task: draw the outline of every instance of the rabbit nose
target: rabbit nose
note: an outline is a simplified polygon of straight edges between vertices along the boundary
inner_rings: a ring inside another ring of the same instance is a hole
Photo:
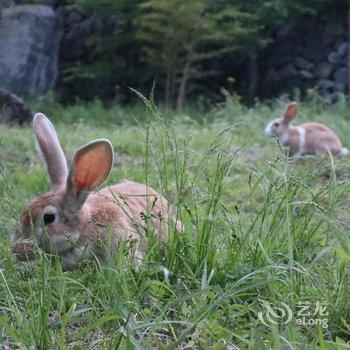
[[[271,122],[266,126],[265,131],[265,133],[269,135],[273,134],[272,133],[272,128],[273,122]]]

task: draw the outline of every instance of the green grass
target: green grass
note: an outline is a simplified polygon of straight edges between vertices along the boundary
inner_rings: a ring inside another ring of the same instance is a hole
[[[149,184],[169,199],[185,226],[184,235],[169,233],[168,244],[161,244],[150,233],[146,257],[139,269],[134,268],[125,248],[118,251],[116,256],[104,262],[93,261],[75,271],[63,273],[44,253],[34,264],[15,264],[12,259],[9,238],[26,203],[38,193],[48,189],[48,180],[41,159],[36,152],[32,132],[29,126],[21,128],[0,126],[0,160],[3,167],[0,184],[0,347],[50,349],[175,349],[348,349],[350,334],[350,240],[349,235],[350,159],[307,158],[294,162],[282,155],[276,142],[264,135],[265,124],[282,112],[284,100],[258,105],[253,109],[248,109],[228,98],[225,105],[203,112],[193,110],[177,113],[164,110],[163,115],[151,104],[126,109],[116,106],[107,110],[99,103],[62,107],[46,99],[33,106],[33,110],[45,112],[54,121],[65,152],[70,160],[75,149],[94,138],[105,137],[112,141],[116,154],[116,164],[107,183],[111,184],[126,178]],[[346,146],[350,148],[350,110],[344,100],[331,107],[324,106],[320,99],[301,104],[300,121],[313,120],[326,123],[338,133]],[[309,302],[313,312],[317,302],[327,303],[328,327],[297,324],[298,302]],[[284,318],[268,327],[260,321],[258,315],[264,308],[264,300],[277,307],[284,301],[295,314],[291,322],[284,324]]]

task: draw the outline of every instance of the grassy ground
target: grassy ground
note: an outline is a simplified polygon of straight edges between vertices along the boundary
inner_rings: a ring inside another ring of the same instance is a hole
[[[108,182],[110,184],[126,178],[147,183],[169,198],[185,225],[185,234],[176,237],[170,232],[167,246],[150,238],[145,261],[136,271],[124,251],[119,251],[115,259],[100,263],[94,261],[72,272],[63,272],[44,255],[33,265],[18,265],[13,262],[9,246],[9,236],[16,226],[19,214],[29,199],[48,188],[48,181],[41,159],[36,152],[31,127],[0,127],[0,159],[3,169],[0,182],[0,348],[77,349],[175,349],[348,349],[350,345],[350,240],[349,235],[350,159],[308,158],[295,162],[284,157],[275,141],[264,136],[265,123],[282,113],[284,101],[248,109],[229,99],[226,104],[205,113],[194,111],[179,113],[164,111],[164,119],[153,106],[126,109],[116,108],[106,110],[98,103],[63,108],[47,101],[40,101],[33,109],[45,113],[54,120],[64,149],[69,159],[76,148],[95,138],[106,137],[113,142],[116,154],[116,163]],[[350,111],[344,101],[332,107],[324,107],[321,101],[315,100],[301,105],[300,121],[313,120],[326,123],[338,133],[346,146],[350,148]]]

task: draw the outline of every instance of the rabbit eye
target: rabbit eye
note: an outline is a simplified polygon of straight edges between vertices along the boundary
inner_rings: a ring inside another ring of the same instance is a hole
[[[280,125],[277,121],[275,124],[274,122],[274,126],[277,127]]]
[[[43,220],[45,225],[47,225],[52,224],[55,220],[55,216],[56,218],[55,214],[51,213],[45,213],[43,216]]]

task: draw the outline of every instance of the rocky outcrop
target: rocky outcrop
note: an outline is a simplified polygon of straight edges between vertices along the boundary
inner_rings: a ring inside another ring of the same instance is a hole
[[[69,6],[64,6],[57,9],[57,15],[61,18],[63,33],[61,43],[59,57],[60,55],[60,63],[64,65],[69,65],[78,60],[80,60],[86,56],[88,49],[88,40],[93,32],[95,23],[94,16]]]
[[[95,19],[92,14],[67,5],[59,7],[56,11],[57,16],[59,17],[62,27],[62,36],[59,53],[59,68],[60,74],[57,83],[57,91],[60,99],[66,102],[72,102],[82,91],[82,87],[76,81],[76,79],[70,79],[71,70],[89,61],[91,51],[91,47],[89,46],[89,42],[95,29]]]
[[[8,90],[21,96],[34,97],[44,94],[48,90],[54,87],[58,74],[58,61],[59,43],[61,34],[55,13],[51,7],[44,5],[19,5],[6,8],[1,11],[0,26],[0,85]]]
[[[346,11],[334,11],[325,14],[321,17],[313,20],[307,18],[293,25],[284,25],[276,34],[274,43],[268,47],[262,55],[261,74],[261,90],[265,91],[265,95],[274,95],[286,92],[291,92],[296,88],[303,90],[314,89],[326,97],[329,102],[335,99],[338,93],[347,93],[348,73],[347,66],[350,43],[347,39]]]
[[[0,89],[0,123],[12,124],[15,123],[22,124],[22,123],[31,121],[33,116],[30,110],[23,101],[23,100],[14,94],[7,91],[3,89]]]

